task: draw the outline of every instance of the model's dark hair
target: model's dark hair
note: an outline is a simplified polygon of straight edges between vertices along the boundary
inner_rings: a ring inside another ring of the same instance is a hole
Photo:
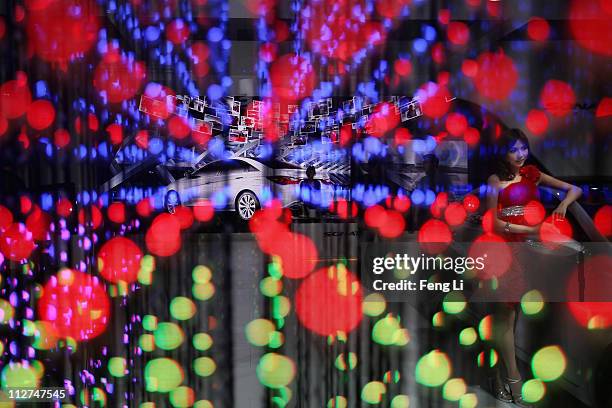
[[[508,181],[512,180],[514,175],[512,171],[512,168],[507,161],[506,157],[509,150],[517,141],[520,141],[526,145],[529,150],[529,142],[524,132],[519,129],[513,128],[515,129],[505,129],[497,140],[494,150],[495,162],[495,167],[494,171],[501,181]]]

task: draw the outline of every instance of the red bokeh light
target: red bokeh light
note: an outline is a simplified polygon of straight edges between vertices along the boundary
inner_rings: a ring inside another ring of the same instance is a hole
[[[466,130],[468,126],[467,120],[463,114],[454,112],[448,114],[446,120],[445,124],[446,128],[451,135],[456,136],[461,136]]]
[[[71,139],[70,134],[67,130],[63,129],[57,129],[54,133],[54,144],[59,148],[63,148],[70,144]]]
[[[124,237],[114,237],[103,244],[99,251],[97,256],[99,273],[108,281],[114,283],[121,281],[131,283],[137,280],[140,267],[140,263],[143,256],[141,249],[132,241]]]
[[[176,95],[173,90],[167,87],[151,81],[145,88],[144,96],[141,100],[140,106],[142,111],[143,111],[153,119],[167,119],[170,114],[174,112],[175,106],[172,97]]]
[[[576,102],[576,96],[571,86],[565,82],[553,79],[546,82],[540,94],[540,103],[551,115],[558,117],[563,117],[572,111]]]
[[[41,130],[45,129],[51,125],[55,119],[55,109],[49,101],[41,99],[33,102],[29,107],[27,113],[27,120],[29,124],[32,128],[37,130]]]
[[[529,21],[527,27],[527,31],[529,38],[535,41],[543,41],[549,38],[550,31],[550,27],[548,23],[545,19],[538,17],[532,17]]]
[[[5,83],[0,87],[0,109],[1,115],[8,119],[14,119],[19,117],[26,113],[31,103],[31,94],[27,84],[27,78],[24,73],[22,75],[23,79],[12,80]]]
[[[417,97],[419,98],[424,115],[425,115],[431,118],[439,118],[445,115],[448,111],[450,107],[450,94],[447,88],[432,82],[430,82],[420,87],[417,93]]]
[[[570,28],[573,36],[579,45],[591,52],[605,56],[612,56],[612,25],[610,25],[610,18],[611,14],[608,0],[573,0],[571,6],[569,14]]]
[[[412,71],[412,63],[407,59],[398,58],[394,63],[394,70],[396,74],[402,77],[406,77],[410,75]]]
[[[86,209],[81,208],[78,213],[78,220],[80,225],[86,226],[90,226],[94,229],[96,229],[103,223],[103,218],[101,210],[95,205],[92,205]]]
[[[190,228],[193,224],[194,220],[194,216],[190,208],[183,206],[176,206],[174,215],[178,218],[180,229],[182,230]]]
[[[335,210],[338,215],[341,219],[346,219],[358,216],[357,215],[358,209],[356,204],[354,201],[350,202],[350,214],[349,211],[349,202],[345,199],[339,199],[335,206]]]
[[[597,107],[596,110],[596,117],[599,118],[605,117],[612,116],[612,98],[608,97],[604,97],[600,102]]]
[[[14,261],[19,262],[28,258],[34,249],[35,247],[33,234],[28,230],[24,224],[20,223],[13,223],[5,229],[0,239],[0,250],[4,255],[7,258]]]
[[[24,195],[20,196],[20,207],[22,214],[26,214],[30,212],[32,210],[33,206],[32,201],[28,196]]]
[[[4,118],[0,113],[0,137],[2,137],[6,132],[8,128],[9,124],[6,118]]]
[[[63,338],[70,337],[78,341],[87,340],[97,337],[105,331],[110,317],[110,300],[102,283],[97,278],[87,274],[70,270],[64,269],[50,279],[45,285],[37,305],[38,314],[42,320],[50,323],[57,337]]]
[[[480,133],[477,129],[472,127],[468,127],[464,133],[463,136],[464,141],[468,144],[469,147],[473,147],[477,146],[480,141]]]
[[[486,52],[480,55],[477,60],[478,64],[478,71],[476,75],[473,79],[476,88],[480,94],[487,98],[495,100],[506,100],[515,88],[518,81],[518,72],[512,59],[500,51],[495,53]]]
[[[454,21],[449,23],[447,30],[448,39],[452,43],[456,45],[465,45],[469,40],[470,36],[470,32],[468,26],[462,22]]]
[[[596,329],[606,329],[612,327],[612,303],[610,296],[612,292],[611,276],[612,266],[612,256],[600,254],[587,258],[584,263],[584,274],[587,280],[585,286],[584,297],[587,302],[568,302],[567,304],[570,311],[578,323],[585,327]],[[580,267],[578,265],[573,272],[573,276],[569,278],[567,292],[568,299],[578,299],[579,295],[579,281],[578,276]]]
[[[142,149],[148,149],[149,143],[149,132],[146,130],[139,130],[136,135],[135,140],[136,141],[136,145]]]
[[[433,61],[437,64],[442,64],[445,60],[446,58],[445,49],[442,43],[438,42],[431,47],[431,57]]]
[[[275,255],[279,257],[281,261],[283,276],[292,279],[296,279],[303,278],[310,274],[315,267],[318,261],[318,252],[316,247],[310,238],[304,235],[286,231],[278,236],[270,244],[267,252],[271,255]]]
[[[11,211],[7,208],[1,205],[0,206],[0,233],[11,225],[13,221],[13,215]]]
[[[31,10],[27,20],[28,44],[39,57],[51,63],[59,63],[63,68],[74,58],[88,51],[95,42],[97,38],[100,25],[98,17],[100,13],[94,0],[55,0],[42,10]]]
[[[529,111],[526,120],[526,125],[529,131],[535,135],[541,135],[546,132],[548,128],[549,122],[548,118],[545,112],[537,109],[533,109]]]
[[[603,236],[608,238],[612,236],[612,205],[605,205],[598,209],[594,217],[594,223],[597,229]]]
[[[73,210],[73,207],[71,201],[66,198],[60,198],[56,204],[56,211],[59,216],[64,217],[64,218],[69,217]]]
[[[478,71],[478,64],[475,60],[467,59],[463,61],[461,69],[462,69],[462,72],[466,77],[473,78],[477,75]]]
[[[121,125],[116,123],[113,123],[106,127],[106,130],[109,136],[109,139],[112,145],[118,145],[122,143],[123,139],[123,129]]]
[[[476,196],[472,194],[469,194],[464,197],[463,201],[463,205],[465,209],[468,213],[472,213],[477,212],[480,206],[480,201],[477,196]]]
[[[573,228],[567,218],[562,218],[558,217],[553,214],[545,219],[542,224],[539,233],[540,238],[544,245],[552,249],[556,248],[563,243],[571,240],[573,235]]]
[[[437,219],[430,219],[423,224],[418,233],[417,239],[423,251],[431,255],[440,253],[446,250],[452,241],[452,234],[447,224]]]
[[[93,83],[95,88],[100,92],[104,92],[107,98],[110,103],[119,103],[132,98],[138,93],[146,76],[146,69],[142,63],[128,60],[128,58],[120,54],[119,50],[111,49],[105,55],[103,59],[95,69]]]
[[[481,221],[483,229],[483,231],[487,234],[494,234],[495,232],[495,225],[494,227],[495,216],[494,209],[488,209],[483,216]]]
[[[475,259],[481,257],[484,265],[483,269],[478,272],[481,279],[489,279],[498,278],[505,274],[510,268],[512,264],[513,256],[511,249],[503,238],[496,234],[486,233],[476,239],[469,248],[468,256]]]
[[[391,239],[399,237],[404,231],[405,227],[405,220],[403,216],[400,212],[393,210],[387,210],[384,218],[384,222],[378,227],[378,231],[381,236],[387,238]]]
[[[173,116],[168,123],[168,130],[171,136],[179,140],[183,139],[187,137],[191,131],[191,129],[185,118],[178,116]]]
[[[534,200],[527,203],[524,208],[524,219],[527,224],[531,226],[537,225],[543,222],[546,215],[546,211],[543,205],[537,200]]]
[[[211,220],[214,216],[215,212],[212,203],[208,200],[200,200],[194,204],[193,210],[195,219],[201,222],[207,222]]]
[[[175,254],[180,249],[181,245],[180,225],[178,218],[173,215],[166,213],[162,213],[156,217],[147,231],[145,238],[146,245],[149,251],[155,255],[167,257]]]
[[[379,103],[375,108],[372,114],[368,118],[366,125],[366,132],[371,135],[377,137],[381,137],[391,130],[396,128],[400,121],[400,117],[399,112],[393,104],[389,103]]]
[[[450,21],[451,14],[449,9],[440,9],[438,13],[438,21],[443,25],[448,25]]]
[[[301,324],[313,332],[323,336],[335,335],[339,332],[349,333],[358,326],[362,318],[362,287],[356,276],[343,267],[336,267],[332,266],[320,269],[313,273],[302,282],[297,290],[295,297],[296,314]]]
[[[462,203],[457,202],[453,202],[449,204],[444,213],[444,217],[449,226],[458,226],[463,224],[467,216],[467,212]]]
[[[259,58],[265,62],[270,63],[276,59],[277,52],[278,46],[274,43],[272,43],[268,42],[261,45],[259,49]]]
[[[137,214],[141,217],[146,218],[150,216],[153,210],[153,205],[151,199],[147,197],[142,199],[138,202],[136,206],[136,210]]]
[[[375,206],[368,207],[365,212],[364,217],[367,226],[371,228],[378,228],[382,225],[386,223],[386,210],[382,206],[378,205],[373,205]]]
[[[412,0],[379,0],[375,2],[376,6],[376,10],[378,14],[384,17],[391,19],[395,18],[399,16],[401,12],[403,7],[410,4]]]
[[[45,212],[44,212],[37,207],[30,213],[26,219],[26,229],[31,232],[34,240],[38,241],[42,241],[47,239],[50,226],[51,222],[51,217]]]
[[[396,196],[393,200],[393,208],[398,211],[402,213],[404,213],[408,211],[411,205],[411,203],[410,199],[406,196],[400,195],[401,196]]]
[[[179,45],[185,42],[189,37],[189,28],[187,24],[181,19],[176,19],[169,24],[166,29],[166,36],[169,41],[176,45]]]
[[[126,220],[126,213],[125,204],[120,202],[116,202],[109,205],[107,212],[108,218],[113,222],[119,224],[123,224]]]
[[[270,74],[273,94],[286,102],[291,103],[298,101],[311,93],[315,85],[315,74],[312,66],[306,58],[295,54],[287,54],[282,56],[271,65]]]

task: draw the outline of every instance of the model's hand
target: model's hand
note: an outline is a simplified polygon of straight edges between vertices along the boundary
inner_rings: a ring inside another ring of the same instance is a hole
[[[557,218],[561,218],[561,219],[565,218],[566,213],[567,209],[567,204],[566,204],[563,202],[561,202],[558,206],[553,212],[553,219]]]
[[[541,228],[541,224],[536,224],[538,225],[532,226],[530,227],[529,234],[531,234],[535,235],[539,234],[540,228]]]

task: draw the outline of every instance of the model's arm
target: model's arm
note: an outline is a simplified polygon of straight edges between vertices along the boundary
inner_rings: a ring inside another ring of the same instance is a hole
[[[568,206],[579,198],[582,194],[582,190],[578,187],[555,178],[547,174],[541,173],[540,178],[540,183],[560,190],[566,191],[567,193],[565,197],[558,206],[552,213],[563,218],[565,217]]]
[[[500,188],[500,181],[497,175],[493,175],[488,178],[487,195],[487,208],[492,210],[494,222],[494,230],[499,233],[506,232],[506,222],[498,218],[497,209],[497,201]],[[520,234],[534,234],[538,232],[539,226],[528,226],[509,223],[508,231],[511,233]]]

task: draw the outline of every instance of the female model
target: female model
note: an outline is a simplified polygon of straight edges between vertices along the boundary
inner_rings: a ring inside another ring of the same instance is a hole
[[[495,232],[501,235],[507,242],[521,242],[528,236],[538,234],[540,225],[529,225],[524,216],[525,205],[534,200],[539,200],[538,185],[542,184],[567,192],[564,199],[553,212],[553,217],[565,217],[568,206],[579,198],[582,192],[579,188],[541,172],[533,165],[524,166],[529,154],[529,144],[527,138],[520,129],[509,129],[502,134],[496,143],[496,171],[488,178],[487,201],[488,208],[493,209]],[[517,318],[518,303],[500,304],[494,316],[494,329],[493,336],[506,370],[505,382],[501,382],[501,375],[497,371],[497,379],[494,391],[497,398],[506,402],[513,402],[520,406],[529,406],[523,401],[522,392],[523,381],[517,366],[515,351],[515,325]],[[512,275],[520,277],[523,267],[514,259]],[[522,285],[511,285],[518,288]]]

